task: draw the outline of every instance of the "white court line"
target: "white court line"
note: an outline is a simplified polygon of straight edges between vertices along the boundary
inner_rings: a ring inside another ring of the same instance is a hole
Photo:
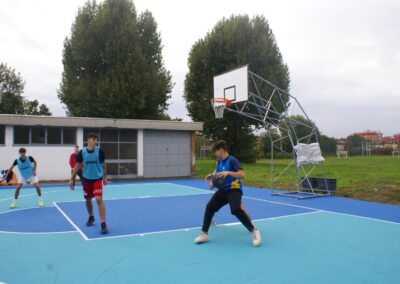
[[[190,196],[194,196],[201,195],[210,194],[210,192],[204,192],[201,194],[179,194],[173,195],[151,196],[143,196],[123,198],[118,198],[104,199],[105,201],[110,200],[128,200],[135,199],[156,198],[169,197]],[[60,212],[67,220],[82,236],[85,235],[84,238],[86,240],[90,240],[86,236],[72,221],[60,207],[54,201],[53,204],[55,206],[46,206],[41,208],[49,208],[56,207]],[[3,214],[11,213],[24,210],[37,209],[42,209],[38,207],[29,207],[25,208],[14,209],[2,212],[0,212],[0,215]],[[85,202],[81,200],[76,200],[74,201],[56,201],[59,203]],[[147,183],[148,185],[161,184],[171,185],[176,186],[176,184],[170,183]],[[47,233],[43,232],[44,233],[35,233],[38,234],[43,234],[64,233],[62,232],[51,232]],[[69,190],[59,190],[55,191],[46,192],[49,193],[59,192],[66,191],[71,191]],[[21,234],[25,234],[22,232],[8,232],[10,233]],[[36,194],[30,194],[28,195],[24,195],[24,197],[38,195]],[[5,231],[0,231],[0,233],[8,233]],[[27,234],[35,234],[33,233],[24,233]],[[76,232],[75,230],[70,232]],[[8,199],[13,199],[12,197]],[[142,185],[144,184],[139,184]]]
[[[22,232],[4,231],[0,231],[0,234],[11,234],[28,235],[40,235],[57,234],[75,233],[79,233],[76,231],[71,231],[53,232]]]
[[[150,183],[152,182],[147,183],[145,182],[133,182],[131,183],[121,183],[123,184],[115,183],[107,183],[107,185],[112,186],[140,186],[147,185],[151,186],[156,185],[161,185],[165,184],[170,185],[177,185],[169,182]]]
[[[103,201],[107,201],[126,200],[139,199],[158,198],[170,197],[197,196],[211,194],[206,192],[202,194],[182,194],[166,195],[162,195],[148,196],[150,195],[143,196],[139,196],[123,198],[115,198],[103,199]],[[57,203],[67,203],[82,202],[86,202],[83,200],[77,200],[75,201],[57,201]]]
[[[270,220],[280,219],[297,216],[306,215],[317,213],[321,213],[323,211],[319,210],[314,210],[314,211],[299,213],[284,215],[279,216],[275,217],[264,218],[258,219],[254,219],[251,221],[256,222]],[[242,223],[240,222],[235,222],[233,223],[221,224],[221,226],[228,226],[239,225]]]
[[[179,229],[169,230],[156,231],[154,232],[140,233],[121,235],[107,237],[107,236],[103,237],[91,238],[88,239],[88,241],[91,241],[107,239],[112,239],[125,237],[138,236],[153,235],[155,234],[168,233],[186,231],[188,231],[196,229],[201,229],[201,225],[196,227],[192,227]],[[316,211],[301,213],[284,215],[285,216],[272,217],[259,219],[255,219],[252,221],[256,222],[270,220],[274,220],[280,218],[284,218],[293,217],[301,215],[318,213],[322,212],[320,210],[316,210]],[[239,222],[233,222],[231,223],[217,224],[216,227],[233,226],[237,225],[241,225],[241,223]]]
[[[57,204],[56,202],[53,202],[54,205],[67,220],[81,235],[85,240],[89,240],[88,238],[80,229],[68,216]]]
[[[52,208],[55,206],[46,206],[42,207],[36,206],[35,207],[31,207],[23,208],[13,209],[2,212],[0,212],[0,215],[14,212],[25,210],[35,209],[39,209],[39,210],[43,208]]]
[[[261,201],[261,202],[265,202],[275,204],[301,208],[306,209],[314,210],[318,210],[322,212],[324,212],[336,214],[346,216],[363,219],[382,222],[384,223],[388,223],[398,225],[400,225],[400,223],[395,222],[386,220],[379,219],[368,217],[357,215],[345,213],[341,213],[339,212],[321,209],[310,207],[297,205],[281,202],[271,201],[263,199],[244,196],[243,197],[243,198]],[[198,188],[190,186],[178,184],[175,185],[177,185],[189,188],[205,191],[205,189]]]
[[[42,191],[42,195],[50,193],[60,192],[71,191],[69,190],[61,190],[47,191],[47,192],[43,190]],[[31,193],[33,194],[20,195],[19,198],[24,197],[37,196],[37,193]],[[0,201],[14,200],[13,199],[15,198],[13,197],[9,197],[11,198],[6,198],[0,199]]]

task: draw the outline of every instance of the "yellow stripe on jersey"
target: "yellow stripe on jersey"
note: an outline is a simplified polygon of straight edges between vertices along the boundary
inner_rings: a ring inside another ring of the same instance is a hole
[[[230,188],[233,189],[240,189],[239,179],[235,179],[237,180],[232,181],[231,186]]]

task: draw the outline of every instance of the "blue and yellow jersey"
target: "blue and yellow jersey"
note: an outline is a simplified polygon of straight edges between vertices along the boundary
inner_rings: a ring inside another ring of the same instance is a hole
[[[218,161],[216,172],[230,171],[234,172],[238,172],[238,171],[243,169],[240,164],[238,160],[233,156],[229,155],[226,159]],[[227,176],[226,180],[226,184],[224,190],[235,189],[242,189],[242,184],[240,180],[240,179],[231,176]]]

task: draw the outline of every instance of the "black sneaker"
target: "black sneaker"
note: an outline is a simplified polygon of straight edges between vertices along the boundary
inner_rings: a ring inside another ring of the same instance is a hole
[[[92,226],[94,222],[95,221],[94,216],[90,216],[86,224],[86,226]]]
[[[101,226],[101,234],[108,234],[108,229],[106,223],[102,223]]]

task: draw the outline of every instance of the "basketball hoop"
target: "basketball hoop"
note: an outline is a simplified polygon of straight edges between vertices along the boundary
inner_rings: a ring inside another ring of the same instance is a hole
[[[230,100],[223,98],[214,98],[210,100],[213,107],[215,114],[216,119],[223,118],[224,111],[226,107],[230,107],[232,104],[232,100]]]

